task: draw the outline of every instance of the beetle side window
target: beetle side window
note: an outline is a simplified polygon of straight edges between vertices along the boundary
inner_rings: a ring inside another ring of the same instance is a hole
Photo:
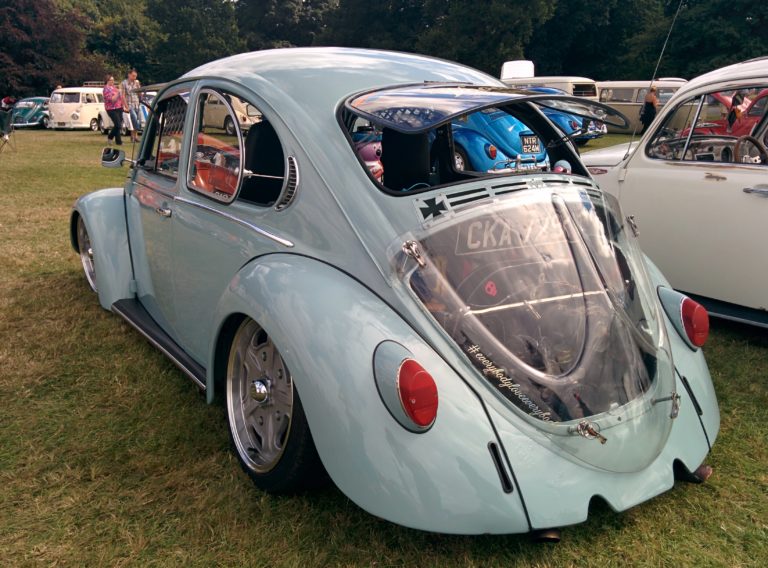
[[[243,137],[242,130],[248,127],[245,111],[246,103],[234,95],[205,90],[199,94],[196,111],[196,132],[194,136],[190,163],[189,186],[192,190],[222,202],[229,203],[234,199],[241,178]],[[239,116],[235,109],[243,110]],[[243,119],[239,128],[235,125]]]
[[[183,137],[183,129],[187,106],[187,100],[182,95],[176,95],[166,100],[161,102],[157,110],[157,117],[153,128],[154,140],[152,146],[153,150],[151,158],[145,163],[149,168],[169,177],[178,178],[179,161]]]
[[[736,90],[714,91],[679,104],[658,129],[646,149],[647,155],[653,158],[672,161],[759,164],[768,162],[768,154],[759,139],[766,135],[762,120],[766,110],[766,98],[760,95],[768,95],[766,87],[749,87]],[[763,131],[757,132],[760,127]]]
[[[684,153],[689,133],[699,112],[701,104],[701,97],[695,97],[678,105],[673,112],[669,113],[663,123],[657,130],[647,146],[646,152],[649,157],[665,160],[682,160]]]
[[[251,123],[247,133],[244,137],[244,176],[241,190],[238,196],[238,200],[261,206],[271,206],[275,204],[282,193],[285,177],[286,161],[282,145],[276,131],[270,122],[252,105],[247,105],[245,109]]]

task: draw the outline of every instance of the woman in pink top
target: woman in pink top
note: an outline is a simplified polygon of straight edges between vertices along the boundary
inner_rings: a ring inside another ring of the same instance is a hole
[[[110,143],[114,137],[117,145],[122,145],[121,135],[123,111],[123,100],[119,89],[114,85],[114,78],[111,74],[106,77],[103,93],[105,104],[105,110],[113,122],[113,126],[108,135],[108,140]]]

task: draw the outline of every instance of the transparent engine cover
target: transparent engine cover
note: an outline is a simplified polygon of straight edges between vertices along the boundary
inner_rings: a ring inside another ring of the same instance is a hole
[[[650,463],[660,453],[672,425],[674,372],[656,298],[645,271],[643,256],[630,226],[622,218],[615,199],[598,191],[560,185],[549,189],[529,189],[478,206],[436,224],[414,239],[421,263],[397,255],[408,286],[477,371],[477,375],[520,416],[536,426],[568,452],[593,465],[614,471],[637,471]]]

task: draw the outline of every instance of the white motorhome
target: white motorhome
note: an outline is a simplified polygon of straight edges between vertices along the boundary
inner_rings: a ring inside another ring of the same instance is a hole
[[[87,87],[72,87],[60,88],[53,91],[49,103],[50,120],[49,127],[57,129],[84,129],[89,128],[94,131],[99,130],[99,111],[104,109],[104,101],[101,87],[85,86]]]
[[[624,133],[642,130],[642,125],[639,120],[639,113],[651,84],[657,87],[657,94],[660,108],[670,99],[675,92],[687,82],[684,78],[661,78],[653,82],[649,80],[639,81],[603,81],[597,83],[600,102],[624,114],[629,120],[630,124],[628,129],[620,129],[609,126],[608,131]]]
[[[598,101],[598,93],[596,83],[593,79],[576,76],[535,76],[533,62],[526,60],[519,60],[515,61],[508,61],[503,64],[500,78],[506,85],[517,88],[540,87],[548,87],[560,89],[571,95],[585,98],[594,101]]]

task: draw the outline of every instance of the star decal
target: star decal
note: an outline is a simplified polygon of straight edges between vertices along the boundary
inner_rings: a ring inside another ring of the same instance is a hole
[[[443,211],[447,211],[446,206],[444,201],[437,202],[438,197],[425,199],[423,201],[423,205],[419,208],[424,220],[428,220],[431,218],[437,218]]]

